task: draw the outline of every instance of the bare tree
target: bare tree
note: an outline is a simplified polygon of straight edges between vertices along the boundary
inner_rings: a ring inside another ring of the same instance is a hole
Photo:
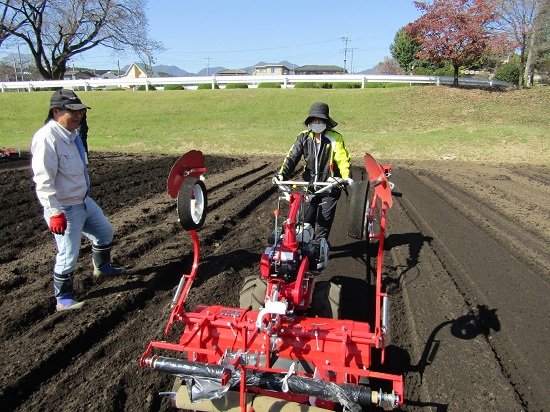
[[[387,74],[398,75],[405,74],[404,70],[400,65],[397,59],[393,58],[386,57],[385,56],[384,61],[379,63],[377,69],[377,74]]]
[[[33,56],[29,54],[11,53],[0,59],[0,79],[9,81],[14,80],[44,80],[35,66]]]
[[[4,7],[0,9],[0,48],[12,34],[7,29],[8,27],[15,31],[19,30],[24,23],[23,21],[18,21],[17,14],[11,10],[9,6],[16,4],[16,1],[11,0],[7,0],[1,4],[5,3]]]
[[[147,33],[148,23],[145,13],[146,0],[0,0],[0,6],[4,6],[5,19],[0,27],[0,32],[5,32],[25,42],[34,58],[37,69],[45,79],[62,79],[72,57],[101,45],[110,48],[115,52],[134,51],[143,61],[150,60],[152,55],[163,50],[162,43],[149,38]]]
[[[501,29],[518,45],[520,62],[519,85],[521,87],[530,82],[525,79],[529,79],[536,50],[535,51],[537,31],[540,27],[537,22],[543,3],[548,3],[548,0],[495,0],[499,10]],[[534,53],[529,60],[527,54],[529,51]],[[530,64],[526,67],[528,60]]]
[[[550,0],[540,0],[537,9],[533,31],[529,43],[525,67],[524,78],[525,85],[529,86],[533,86],[534,74],[534,69],[545,57],[548,58],[548,53],[550,49]]]

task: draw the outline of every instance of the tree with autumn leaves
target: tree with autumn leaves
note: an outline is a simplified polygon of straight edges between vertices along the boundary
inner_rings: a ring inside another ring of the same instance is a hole
[[[510,46],[504,35],[497,33],[494,29],[499,17],[493,2],[489,0],[436,0],[430,4],[424,2],[414,1],[415,6],[424,13],[421,17],[404,28],[405,32],[419,44],[420,48],[416,55],[420,59],[429,61],[436,64],[448,62],[452,65],[454,72],[454,78],[453,85],[458,86],[458,80],[459,68],[477,61],[486,55],[504,50]]]

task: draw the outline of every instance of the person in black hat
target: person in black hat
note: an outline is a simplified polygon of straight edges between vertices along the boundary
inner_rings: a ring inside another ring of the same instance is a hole
[[[73,276],[79,253],[82,234],[92,241],[93,274],[97,277],[116,276],[126,273],[125,269],[112,266],[110,255],[113,236],[113,227],[104,215],[102,209],[89,197],[90,187],[83,142],[76,132],[88,108],[72,90],[62,89],[53,93],[50,100],[50,107],[45,124],[34,134],[31,145],[33,177],[36,187],[37,196],[44,209],[44,217],[50,230],[54,235],[58,251],[54,268],[53,280],[57,311],[82,308],[84,302],[77,302],[73,296]]]
[[[87,117],[86,113],[85,113],[81,120],[81,122],[77,130],[77,134],[81,139],[83,143],[84,148],[86,157],[86,165],[88,162],[88,146],[87,142],[88,136],[88,131],[89,129],[87,121]]]
[[[305,166],[302,176],[305,181],[312,182],[325,182],[331,177],[340,177],[346,180],[349,188],[353,188],[354,184],[351,175],[351,159],[340,133],[334,130],[338,123],[329,116],[329,106],[321,101],[312,104],[307,118],[303,124],[308,128],[298,135],[275,178],[279,180],[287,180],[293,173],[299,161],[303,158],[305,162]],[[316,196],[312,199],[304,221],[313,225],[317,222],[316,239],[325,238],[327,242],[335,215],[337,202],[341,195],[341,189],[335,188],[327,195],[323,197]]]

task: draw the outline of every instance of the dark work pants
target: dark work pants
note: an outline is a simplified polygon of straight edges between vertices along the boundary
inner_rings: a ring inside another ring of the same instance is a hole
[[[336,211],[337,202],[342,192],[339,191],[326,196],[317,196],[312,198],[304,216],[304,221],[313,225],[314,226],[317,222],[317,227],[315,231],[315,239],[324,238],[328,241],[328,237],[332,226]]]

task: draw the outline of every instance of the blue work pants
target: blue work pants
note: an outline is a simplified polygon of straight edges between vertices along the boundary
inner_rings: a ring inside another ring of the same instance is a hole
[[[92,241],[94,245],[105,246],[111,244],[113,237],[113,226],[104,215],[102,209],[91,198],[86,197],[84,203],[72,206],[66,206],[61,208],[67,219],[67,228],[64,235],[54,235],[58,251],[54,268],[54,273],[61,275],[72,273],[75,269],[78,259],[81,242],[81,235],[85,236]],[[44,212],[44,216],[49,228],[49,220],[50,216],[49,209],[45,207]]]

